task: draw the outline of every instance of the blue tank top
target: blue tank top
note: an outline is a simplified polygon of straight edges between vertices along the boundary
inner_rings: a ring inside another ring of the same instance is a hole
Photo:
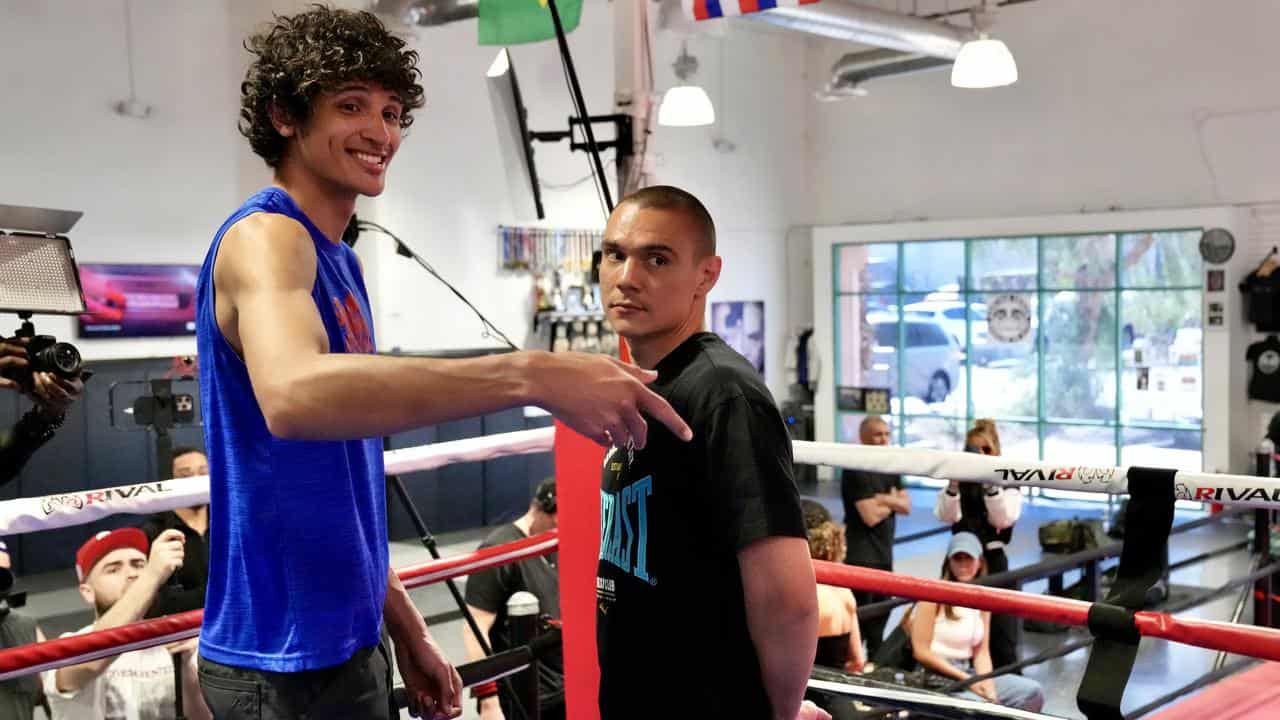
[[[311,235],[318,261],[312,296],[325,328],[331,353],[372,353],[374,344],[368,297],[354,252],[345,244],[329,242],[282,189],[269,187],[248,199],[217,231],[198,278],[196,314],[202,408],[210,468],[209,576],[200,655],[221,664],[273,672],[293,672],[332,666],[348,660],[358,649],[378,644],[389,567],[382,450],[379,439],[322,442],[285,440],[272,436],[253,392],[245,363],[220,332],[215,315],[213,269],[222,236],[238,220],[257,212],[282,214],[298,221]]]

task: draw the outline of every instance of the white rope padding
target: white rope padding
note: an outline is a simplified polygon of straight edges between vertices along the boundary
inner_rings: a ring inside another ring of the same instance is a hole
[[[1075,465],[1010,459],[961,452],[802,441],[794,441],[794,456],[797,463],[1018,487],[1030,486],[1121,495],[1128,492],[1128,468]],[[207,503],[209,495],[207,475],[0,502],[0,536],[80,525],[118,513],[146,514]],[[454,463],[483,461],[514,455],[548,452],[554,448],[555,428],[549,427],[433,444],[387,452],[384,456],[387,473],[400,474],[428,470]],[[1280,480],[1260,477],[1178,471],[1175,480],[1176,499],[1280,509]]]
[[[1123,494],[1128,492],[1128,467],[1072,465],[1063,463],[1025,461],[961,452],[819,442],[794,441],[794,456],[797,463],[874,471],[883,473],[923,476],[937,479],[984,483],[1015,487],[1028,486],[1099,493]],[[1265,508],[1280,508],[1280,479],[1247,476],[1177,471],[1175,478],[1176,499]]]
[[[209,476],[192,477],[81,491],[0,502],[0,536],[81,525],[116,513],[147,514],[209,503]],[[387,473],[400,474],[430,470],[454,463],[485,461],[507,456],[545,452],[554,449],[555,428],[547,427],[530,430],[471,438],[390,451],[383,455]]]

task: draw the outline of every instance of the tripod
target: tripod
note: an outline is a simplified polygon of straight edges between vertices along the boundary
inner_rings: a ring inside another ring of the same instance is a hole
[[[171,431],[180,419],[185,419],[193,410],[190,396],[174,396],[172,389],[172,378],[150,380],[151,395],[140,398],[134,407],[135,420],[145,425],[155,433],[155,473],[157,481],[167,480],[171,477],[173,443]],[[175,720],[187,720],[184,712],[183,653],[174,653],[172,657],[174,672]],[[168,587],[177,590],[182,590],[181,582],[175,577],[170,578]]]

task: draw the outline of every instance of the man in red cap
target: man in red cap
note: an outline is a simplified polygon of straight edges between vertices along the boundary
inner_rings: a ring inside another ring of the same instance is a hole
[[[213,717],[202,700],[195,672],[194,640],[163,647],[154,647],[46,672],[42,679],[54,720],[102,720],[106,718],[131,720],[175,715],[174,670],[173,654],[183,655],[184,713],[189,720],[202,720]],[[160,590],[183,564],[185,536],[175,529],[163,531],[150,546],[144,533],[134,527],[96,533],[76,553],[76,569],[81,597],[95,609],[95,623],[69,635],[119,627],[142,619]]]

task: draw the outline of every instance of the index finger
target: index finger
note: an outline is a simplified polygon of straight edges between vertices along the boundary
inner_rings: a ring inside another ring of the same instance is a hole
[[[638,404],[643,411],[653,418],[667,427],[679,438],[687,442],[692,439],[693,433],[691,429],[668,402],[660,396],[647,388],[642,388]]]

